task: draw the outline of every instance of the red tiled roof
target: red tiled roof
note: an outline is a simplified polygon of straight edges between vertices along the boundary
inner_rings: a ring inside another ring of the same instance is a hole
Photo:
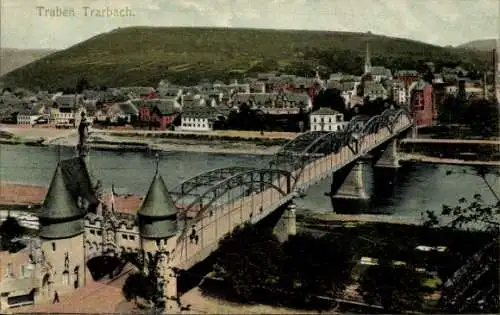
[[[48,190],[46,187],[41,186],[7,183],[0,183],[0,205],[39,205],[43,203],[46,194]],[[136,214],[143,200],[143,196],[132,195],[114,196],[115,211],[121,213]],[[190,212],[191,215],[197,213],[199,206],[195,206]],[[104,199],[107,205],[109,205],[110,195],[105,195]]]

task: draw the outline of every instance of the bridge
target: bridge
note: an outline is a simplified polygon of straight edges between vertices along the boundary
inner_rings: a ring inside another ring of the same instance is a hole
[[[163,180],[157,172],[150,188],[156,196],[167,203],[169,194],[178,210],[163,217],[156,204],[153,208],[168,225],[162,225],[162,233],[169,232],[160,239],[146,239],[141,236],[140,228],[152,226],[153,217],[138,219],[135,214],[121,214],[110,211],[88,212],[84,220],[85,263],[92,274],[90,265],[99,265],[103,270],[96,273],[108,272],[112,277],[116,266],[126,258],[140,266],[156,267],[157,287],[162,288],[168,311],[175,307],[174,299],[177,295],[176,271],[189,269],[206,259],[218,248],[220,240],[237,227],[247,223],[254,224],[265,220],[272,225],[279,240],[284,241],[296,231],[294,198],[300,193],[305,193],[309,187],[341,170],[349,172],[340,191],[343,195],[355,198],[364,198],[363,180],[359,176],[363,164],[360,160],[373,152],[384,148],[380,166],[393,167],[393,150],[387,149],[397,138],[404,137],[414,122],[405,110],[388,109],[378,116],[370,117],[358,116],[353,118],[342,132],[306,132],[287,143],[272,159],[266,168],[229,167],[212,170],[189,178],[167,192]],[[79,174],[90,184],[84,161],[85,153],[76,158],[60,161],[53,180],[58,186],[54,191],[63,187],[75,189],[73,174]],[[66,259],[64,265],[67,279],[71,278],[70,273],[80,281],[80,270],[66,268]],[[85,146],[85,133],[81,133],[79,149],[83,153]],[[50,275],[50,265],[44,264],[42,272]],[[89,197],[93,200],[99,197],[98,193]],[[49,290],[48,283],[42,290]],[[164,231],[165,226],[172,230]]]
[[[179,223],[180,229],[175,247],[173,263],[177,268],[186,270],[205,259],[218,248],[219,241],[236,227],[248,222],[257,223],[279,209],[284,212],[275,228],[278,238],[286,239],[288,233],[295,233],[295,216],[293,200],[300,192],[305,192],[309,187],[348,166],[353,168],[351,172],[355,178],[347,177],[347,191],[356,190],[357,160],[379,147],[404,134],[412,125],[411,116],[404,110],[388,109],[381,114],[370,118],[361,116],[354,117],[343,132],[319,132],[313,131],[304,133],[287,143],[273,158],[267,168],[260,169],[241,167],[231,167],[212,170],[188,179],[170,191],[176,205],[180,208]]]

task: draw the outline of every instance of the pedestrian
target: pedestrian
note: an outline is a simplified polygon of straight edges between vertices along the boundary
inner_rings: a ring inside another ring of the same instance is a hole
[[[58,293],[56,290],[54,296],[53,304],[58,303],[60,302]]]

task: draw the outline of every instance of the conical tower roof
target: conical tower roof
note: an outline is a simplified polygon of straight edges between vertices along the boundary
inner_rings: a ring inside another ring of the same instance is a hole
[[[81,217],[84,215],[83,211],[79,209],[75,201],[68,190],[65,183],[62,169],[59,163],[52,178],[50,186],[43,203],[42,208],[38,216],[43,219],[50,220],[61,220]]]
[[[144,217],[157,218],[157,219],[169,217],[177,214],[178,210],[167,189],[163,179],[157,169],[153,180],[138,212],[139,215]]]

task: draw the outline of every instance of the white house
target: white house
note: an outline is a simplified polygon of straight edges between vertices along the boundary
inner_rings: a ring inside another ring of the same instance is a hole
[[[333,110],[329,108],[324,108],[324,107],[317,110],[311,114],[310,119],[310,123],[311,131],[339,131],[343,130],[346,126],[348,122],[345,122],[343,114],[337,111]]]
[[[29,112],[20,112],[17,116],[17,124],[20,125],[27,125],[31,126],[35,125],[37,119],[41,117],[42,115],[37,113]]]
[[[362,83],[358,81],[352,81],[350,82],[345,82],[341,83],[341,95],[344,99],[344,103],[345,103],[347,108],[351,108],[353,106],[352,101],[353,97],[357,95],[357,92],[358,86]]]
[[[401,105],[407,103],[407,92],[405,88],[404,83],[400,81],[393,81],[392,89],[392,93],[393,101],[397,104]]]
[[[217,117],[217,111],[213,107],[205,106],[194,106],[183,109],[181,116],[181,123],[180,130],[183,131],[204,132],[208,132],[213,131],[213,124]]]

